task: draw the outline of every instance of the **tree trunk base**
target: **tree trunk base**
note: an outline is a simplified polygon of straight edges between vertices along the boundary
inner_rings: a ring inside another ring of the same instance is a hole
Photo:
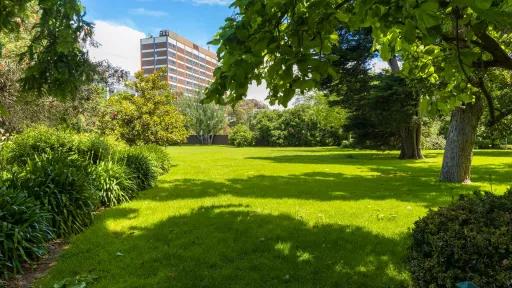
[[[452,113],[450,125],[447,138],[440,180],[445,182],[462,183],[471,183],[470,177],[472,156],[478,124],[483,113],[483,101],[478,97],[475,102],[467,105],[456,108]]]
[[[415,117],[409,125],[405,126],[400,129],[401,141],[401,150],[399,158],[403,160],[410,159],[416,160],[424,158],[422,153],[421,146],[421,122]]]

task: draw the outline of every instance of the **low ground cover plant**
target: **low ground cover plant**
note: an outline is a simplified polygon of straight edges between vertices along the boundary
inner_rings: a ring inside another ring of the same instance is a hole
[[[0,239],[3,243],[0,248],[0,280],[22,272],[23,263],[35,260],[46,253],[46,243],[51,239],[68,237],[82,231],[92,223],[94,214],[100,207],[112,207],[128,201],[136,196],[138,192],[154,186],[157,176],[169,170],[169,158],[162,148],[155,146],[130,147],[123,142],[92,134],[83,134],[40,126],[29,129],[15,136],[1,147],[0,210]]]

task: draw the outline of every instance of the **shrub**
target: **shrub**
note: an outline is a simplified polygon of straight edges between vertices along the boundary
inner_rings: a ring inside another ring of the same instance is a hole
[[[320,100],[315,100],[315,102],[296,105],[295,107],[281,111],[275,110],[264,110],[257,112],[251,122],[251,128],[255,133],[255,141],[257,145],[268,146],[335,146],[340,145],[344,136],[342,128],[346,115],[345,111],[339,108],[332,108]]]
[[[156,173],[153,168],[152,163],[148,156],[143,153],[139,151],[133,150],[127,150],[124,156],[124,164],[125,166],[131,174],[135,185],[138,191],[142,191],[147,189],[153,186],[155,182],[157,177]]]
[[[49,214],[40,208],[38,202],[23,193],[13,191],[4,187],[0,191],[0,272],[0,279],[8,277],[22,272],[22,264],[36,259],[42,256],[46,253],[46,242],[52,239],[53,235],[48,223]]]
[[[240,124],[232,128],[229,138],[230,143],[235,146],[240,147],[253,146],[255,141],[254,134],[246,125]]]
[[[26,164],[28,160],[32,158],[36,155],[41,155],[53,151],[64,151],[68,152],[72,151],[76,143],[76,139],[73,133],[58,130],[43,126],[34,126],[34,127],[26,129],[23,133],[16,135],[8,142],[3,145],[2,150],[6,163],[13,164]]]
[[[55,230],[57,237],[63,237],[80,232],[92,222],[92,213],[97,206],[97,197],[92,190],[89,172],[89,166],[74,153],[65,153],[58,151],[56,152],[49,152],[28,160],[27,165],[16,169],[15,177],[12,185],[14,190],[25,193],[39,202],[41,208],[47,210],[50,214],[50,224]]]
[[[99,136],[94,134],[82,134],[75,136],[79,139],[76,143],[76,147],[72,148],[80,155],[82,159],[88,159],[92,164],[97,164],[102,161],[105,161],[117,159],[120,155],[120,152],[124,149],[126,149],[126,144],[120,141],[117,141],[112,138]]]
[[[449,206],[435,211],[431,211],[423,218],[416,222],[412,234],[412,242],[408,261],[414,282],[420,287],[455,287],[456,282],[471,281],[482,287],[512,287],[512,190],[503,196],[497,196],[489,193],[483,194],[479,192],[469,197],[461,197],[459,201]]]
[[[162,175],[169,172],[171,165],[171,161],[168,153],[161,147],[157,145],[153,144],[149,144],[147,145],[135,146],[130,149],[140,152],[146,155],[149,159],[157,175]]]
[[[99,195],[99,199],[102,206],[107,207],[112,207],[128,201],[134,196],[137,188],[132,178],[131,172],[125,167],[110,161],[106,161],[100,163],[92,168],[92,182],[96,191]]]

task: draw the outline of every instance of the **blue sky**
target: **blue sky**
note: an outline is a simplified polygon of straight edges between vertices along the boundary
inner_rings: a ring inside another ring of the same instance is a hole
[[[124,25],[144,33],[158,34],[161,29],[166,28],[176,32],[203,46],[214,36],[220,26],[224,23],[224,19],[232,14],[232,10],[229,7],[229,1],[223,0],[81,0],[87,11],[87,18],[90,20],[101,20]]]
[[[87,12],[87,19],[95,23],[95,40],[101,45],[97,48],[90,47],[89,52],[92,58],[99,61],[106,60],[133,73],[140,70],[140,44],[139,40],[149,33],[155,35],[162,29],[169,29],[181,35],[206,48],[207,43],[224,23],[224,19],[233,13],[229,6],[232,0],[82,0]],[[265,85],[258,86],[254,83],[249,87],[248,98],[264,100],[268,94]],[[387,66],[385,62],[378,60],[374,65],[377,71]],[[215,46],[210,48],[215,51]]]
[[[95,22],[95,40],[100,44],[99,48],[89,47],[89,53],[94,60],[107,60],[113,64],[134,73],[140,69],[140,45],[139,40],[149,33],[156,36],[161,29],[169,29],[181,35],[206,48],[207,43],[224,23],[224,19],[232,14],[229,4],[233,0],[82,0],[87,12],[87,20]],[[248,93],[248,98],[264,100],[268,93],[264,86],[250,85]],[[215,51],[215,46],[210,48]]]

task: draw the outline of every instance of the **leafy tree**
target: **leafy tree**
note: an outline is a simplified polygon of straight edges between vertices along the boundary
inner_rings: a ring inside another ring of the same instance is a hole
[[[194,133],[196,137],[198,137],[202,144],[212,144],[216,134],[224,128],[226,122],[225,111],[225,107],[211,103],[203,103],[202,101],[203,97],[199,94],[190,96],[185,95],[180,97],[178,104],[180,111],[187,116],[187,128]]]
[[[149,76],[144,76],[142,72],[135,73],[136,81],[128,85],[133,88],[137,95],[126,92],[120,92],[113,95],[108,100],[108,105],[100,121],[100,130],[106,134],[113,133],[130,144],[142,144],[174,145],[184,142],[188,134],[185,128],[185,118],[178,110],[175,106],[175,98],[170,89],[165,79],[166,72],[163,69]]]
[[[68,99],[76,95],[78,90],[85,84],[89,83],[93,78],[95,67],[90,61],[87,52],[83,50],[84,44],[91,41],[93,34],[93,25],[84,19],[84,9],[79,0],[22,0],[18,1],[0,1],[0,35],[15,35],[28,29],[31,31],[25,45],[16,48],[20,50],[19,57],[19,62],[25,65],[23,73],[20,79],[23,91],[37,92],[38,95],[50,95],[59,99]],[[0,52],[6,44],[5,36],[0,38]]]
[[[400,159],[419,159],[423,157],[421,150],[421,122],[419,116],[419,97],[415,95],[405,79],[395,76],[386,77],[382,75],[376,77],[370,74],[370,61],[376,57],[372,47],[373,42],[370,29],[362,29],[353,32],[341,26],[338,30],[339,42],[333,49],[332,54],[338,57],[331,63],[338,73],[338,78],[328,77],[322,81],[322,88],[329,91],[332,104],[342,106],[351,112],[344,129],[352,132],[355,137],[355,145],[362,147],[368,147],[380,149],[392,149],[401,148]]]
[[[511,44],[512,11],[508,0],[463,0],[457,1],[435,0],[409,1],[381,0],[334,0],[330,1],[320,0],[301,1],[287,0],[235,0],[231,6],[238,11],[229,18],[211,43],[220,46],[217,51],[221,64],[215,71],[215,80],[206,93],[208,99],[222,103],[238,101],[244,97],[252,80],[260,83],[265,80],[269,89],[271,101],[286,105],[297,91],[302,92],[318,85],[323,75],[329,74],[334,77],[336,73],[332,66],[324,64],[330,60],[331,47],[338,42],[337,28],[343,26],[353,29],[371,26],[374,45],[384,60],[390,60],[394,71],[398,70],[397,53],[403,60],[402,75],[420,77],[439,84],[437,93],[429,97],[438,108],[447,111],[453,109],[441,176],[442,180],[456,182],[469,181],[472,153],[476,130],[484,108],[484,100],[489,110],[490,123],[496,123],[512,113],[512,107],[495,107],[495,96],[488,92],[487,86],[494,81],[488,74],[495,70],[512,71]]]
[[[233,127],[239,124],[249,125],[253,115],[258,111],[268,109],[268,105],[258,100],[254,99],[244,99],[238,103],[234,106],[228,108],[227,114],[229,127]]]
[[[280,123],[282,116],[282,112],[275,110],[262,110],[255,114],[253,121],[251,119],[251,130],[255,131],[256,143],[257,145],[266,146],[284,146],[284,131],[282,131],[280,127]]]
[[[256,144],[266,146],[331,146],[340,145],[344,135],[342,130],[342,126],[346,116],[346,112],[342,109],[338,107],[329,107],[324,96],[317,95],[312,102],[299,104],[291,108],[282,111],[276,110],[265,110],[258,112],[251,122],[251,127],[256,136]]]
[[[421,120],[418,116],[418,108],[419,100],[407,85],[406,80],[398,76],[381,74],[373,77],[367,91],[359,95],[355,95],[350,99],[351,111],[345,124],[345,129],[353,133],[355,144],[360,147],[383,149],[392,149],[401,148],[400,158],[405,159],[417,159],[422,157],[420,146],[421,130]],[[408,141],[414,141],[414,143],[408,143]]]

